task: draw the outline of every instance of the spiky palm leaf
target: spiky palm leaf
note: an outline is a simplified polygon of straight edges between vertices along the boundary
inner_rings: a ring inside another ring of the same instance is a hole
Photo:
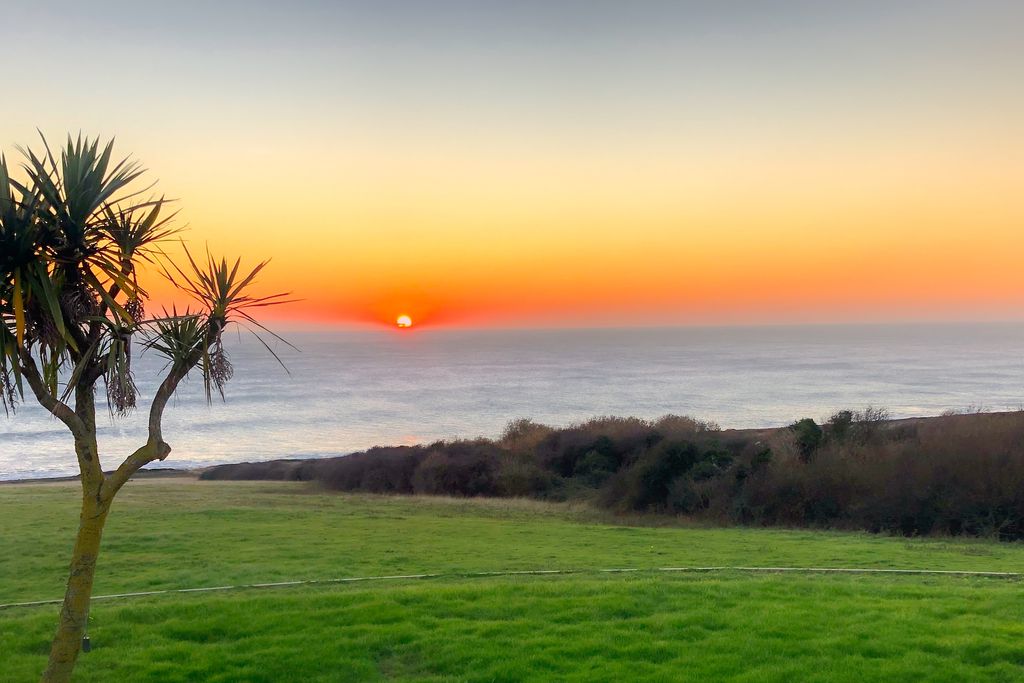
[[[224,386],[234,373],[222,341],[223,332],[229,324],[238,324],[250,332],[287,372],[287,367],[260,332],[265,333],[293,348],[291,344],[269,330],[255,319],[250,311],[255,308],[279,305],[290,301],[286,293],[258,296],[250,293],[253,283],[269,261],[260,262],[248,270],[242,269],[240,258],[231,265],[225,258],[217,259],[207,249],[205,262],[201,265],[183,243],[183,248],[191,273],[171,262],[164,269],[164,274],[172,284],[189,295],[204,308],[208,337],[198,366],[202,373],[207,401],[212,400],[213,388],[224,398]]]
[[[165,308],[163,316],[150,322],[145,329],[146,339],[143,345],[146,349],[154,351],[165,358],[172,369],[186,369],[191,361],[201,349],[208,336],[205,316],[187,309],[180,314],[175,307],[169,313]]]
[[[191,268],[190,274],[172,262],[169,267],[164,269],[165,276],[177,287],[188,294],[205,308],[211,317],[227,321],[231,316],[252,317],[247,311],[254,308],[277,305],[289,302],[287,292],[265,296],[255,296],[249,293],[250,287],[260,272],[268,264],[269,260],[258,263],[247,272],[241,271],[241,259],[237,259],[231,266],[225,258],[218,260],[207,250],[205,264],[200,265],[183,243],[183,250]]]
[[[166,198],[147,196],[150,186],[136,187],[145,170],[129,157],[113,162],[113,143],[72,137],[56,156],[43,138],[43,154],[24,148],[26,184],[13,180],[0,156],[0,350],[0,383],[6,407],[21,392],[18,353],[23,349],[38,359],[50,393],[57,396],[58,377],[65,376],[65,399],[82,378],[104,378],[111,412],[122,414],[133,409],[137,392],[131,371],[131,342],[133,335],[143,329],[147,347],[161,353],[185,372],[195,366],[201,370],[208,400],[215,389],[221,395],[232,370],[220,336],[229,322],[244,325],[281,362],[259,331],[275,336],[252,317],[252,309],[287,302],[286,295],[255,296],[250,289],[267,262],[243,271],[239,260],[214,259],[209,253],[201,266],[186,248],[187,268],[166,263],[160,245],[177,232],[165,210]],[[141,262],[158,263],[172,283],[202,305],[202,312],[166,313],[163,319],[144,320],[145,291],[139,283],[137,269]]]
[[[5,157],[0,154],[0,398],[6,410],[14,406],[16,396],[22,393],[21,378],[19,370],[19,349],[24,346],[30,317],[28,311],[36,300],[45,301],[52,316],[59,308],[55,305],[57,300],[52,281],[46,275],[48,266],[40,258],[38,246],[44,231],[36,219],[39,197],[11,178]]]
[[[131,262],[140,241],[145,245],[166,236],[163,225],[155,225],[163,200],[140,199],[149,188],[136,189],[133,184],[145,173],[139,163],[127,158],[112,164],[113,140],[101,148],[98,141],[80,137],[76,140],[68,139],[58,162],[43,137],[44,154],[37,154],[31,149],[22,149],[26,160],[23,166],[34,192],[40,196],[40,223],[46,227],[38,244],[49,261],[54,275],[63,278],[65,284],[62,301],[71,317],[106,311],[128,323],[131,317],[111,293],[113,289],[135,298],[145,293],[138,292],[136,280],[125,273],[125,264]],[[137,213],[149,208],[148,214],[136,217]]]
[[[145,349],[154,351],[164,358],[171,372],[186,373],[194,367],[198,367],[203,378],[204,390],[208,403],[212,401],[214,389],[224,398],[224,386],[234,373],[223,346],[222,339],[223,325],[204,313],[196,313],[187,308],[182,314],[173,308],[170,312],[164,310],[164,315],[144,325]]]
[[[200,264],[184,244],[182,246],[191,270],[187,272],[172,262],[164,270],[164,277],[203,306],[216,334],[211,340],[211,357],[203,359],[202,370],[209,400],[211,383],[215,385],[223,396],[222,385],[216,377],[231,378],[231,369],[221,343],[221,334],[229,323],[239,324],[250,332],[287,372],[286,366],[261,333],[266,334],[294,349],[291,344],[259,323],[251,313],[252,309],[284,304],[292,301],[287,293],[259,296],[249,293],[257,276],[270,261],[262,261],[247,271],[242,269],[240,258],[231,265],[225,258],[217,259],[207,249],[205,262]]]
[[[0,350],[0,388],[6,398],[22,394],[17,358],[20,348],[38,359],[50,393],[56,396],[61,367],[72,368],[65,396],[95,360],[107,381],[108,393],[118,413],[131,409],[136,393],[130,373],[130,337],[142,317],[145,294],[136,277],[137,263],[152,260],[160,242],[175,233],[169,222],[173,216],[160,217],[166,199],[142,198],[149,187],[135,188],[144,170],[129,157],[112,163],[113,141],[104,145],[80,136],[75,140],[69,137],[58,161],[43,137],[44,154],[23,148],[25,184],[12,179],[5,159],[0,158]]]

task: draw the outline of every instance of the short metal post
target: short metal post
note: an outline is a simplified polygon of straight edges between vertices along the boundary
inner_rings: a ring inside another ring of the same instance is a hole
[[[85,629],[83,635],[81,646],[81,650],[83,653],[87,653],[91,651],[91,644],[90,639],[87,633],[88,624],[89,616],[89,610],[87,606],[85,618]]]

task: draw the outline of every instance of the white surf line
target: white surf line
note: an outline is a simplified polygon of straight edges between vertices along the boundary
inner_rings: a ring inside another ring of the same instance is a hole
[[[869,574],[924,575],[1003,579],[1024,579],[1024,573],[1014,572],[878,568],[779,567],[719,566],[682,566],[678,567],[635,568],[603,568],[593,569],[581,568],[534,570],[511,570],[367,576],[288,581],[130,592],[92,596],[92,601],[132,598],[186,593],[217,592],[236,590],[277,588],[310,585],[322,585],[363,582],[453,578],[480,578],[508,576],[590,574],[603,573],[713,573],[718,572],[834,574]],[[0,604],[0,609],[51,605],[63,603],[63,599],[49,599],[45,600]]]

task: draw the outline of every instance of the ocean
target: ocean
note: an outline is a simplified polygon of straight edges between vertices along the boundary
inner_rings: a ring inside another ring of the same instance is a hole
[[[254,338],[231,336],[227,346],[236,371],[225,398],[207,406],[198,377],[184,384],[165,414],[164,436],[174,450],[162,467],[191,467],[237,461],[340,455],[376,445],[410,444],[457,437],[496,436],[511,419],[525,416],[550,425],[565,425],[603,414],[655,418],[668,413],[689,415],[731,427],[779,426],[803,417],[823,419],[841,408],[886,407],[893,417],[936,415],[949,410],[1017,410],[1024,404],[1024,323],[640,328],[629,329],[348,331],[335,329],[282,331],[301,351],[276,347],[290,372],[285,372]],[[77,472],[70,436],[64,426],[28,399],[12,416],[0,416],[0,480],[69,475]],[[142,409],[125,419],[111,419],[103,407],[99,417],[101,461],[109,469],[143,442],[146,411],[162,361],[145,353],[136,362],[136,381],[143,392]]]

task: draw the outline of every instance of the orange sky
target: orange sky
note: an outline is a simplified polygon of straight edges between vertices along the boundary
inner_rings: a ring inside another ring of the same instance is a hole
[[[190,245],[250,259],[274,258],[262,282],[266,291],[291,291],[303,301],[267,315],[307,321],[390,324],[400,312],[431,325],[599,325],[1018,318],[1024,310],[1024,93],[1024,56],[1015,33],[1021,10],[1006,2],[969,13],[962,2],[783,5],[770,15],[751,2],[741,10],[653,3],[642,14],[625,4],[569,2],[486,7],[444,2],[388,13],[363,4],[303,2],[284,15],[271,3],[251,3],[244,12],[189,3],[154,30],[143,7],[122,15],[21,7],[20,25],[46,26],[60,41],[31,74],[14,73],[10,89],[48,105],[33,113],[19,106],[0,125],[3,148],[33,141],[35,125],[54,138],[69,130],[119,137],[119,149],[143,159],[168,194],[178,198]],[[83,82],[58,78],[72,53],[85,71],[109,62],[117,48],[75,22],[123,22],[133,54],[119,80],[132,96],[110,97]],[[2,36],[12,51],[32,47],[32,31]],[[165,284],[150,283],[158,302],[169,299]],[[47,73],[66,86],[48,89]]]
[[[931,148],[931,140],[892,140],[866,136],[862,143],[842,150],[814,148],[823,141],[803,141],[804,148],[762,149],[752,140],[690,159],[682,148],[675,155],[658,145],[575,153],[552,148],[516,153],[515,144],[500,150],[434,149],[409,146],[393,150],[347,148],[349,158],[329,170],[326,164],[286,181],[246,177],[236,186],[192,176],[181,193],[191,242],[246,256],[272,255],[274,260],[263,281],[268,290],[291,290],[305,300],[278,314],[336,321],[389,321],[402,311],[421,324],[664,324],[698,322],[770,322],[1015,316],[1024,301],[1019,259],[1024,250],[1024,194],[1017,190],[1024,168],[1003,140],[964,140],[945,136],[942,148]],[[299,196],[322,204],[297,208],[278,199]],[[252,198],[237,207],[224,204],[223,192]]]

